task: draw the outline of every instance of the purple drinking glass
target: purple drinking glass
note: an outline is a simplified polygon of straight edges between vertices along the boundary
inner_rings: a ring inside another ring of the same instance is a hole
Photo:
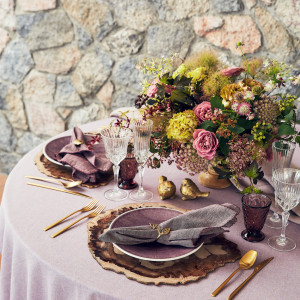
[[[127,155],[125,159],[120,163],[120,167],[119,178],[120,176],[119,188],[126,190],[135,189],[138,185],[134,180],[135,177],[137,173],[137,169],[138,165],[133,153],[127,153]]]
[[[242,238],[250,242],[257,242],[262,241],[265,237],[264,233],[261,231],[264,225],[270,206],[272,202],[268,196],[261,194],[247,194],[242,196],[242,206],[244,217],[244,221],[246,229],[241,232]]]

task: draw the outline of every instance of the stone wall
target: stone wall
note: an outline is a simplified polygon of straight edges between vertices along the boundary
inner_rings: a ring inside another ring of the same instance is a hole
[[[123,106],[131,106],[140,90],[140,75],[135,66],[136,62],[145,56],[158,57],[162,55],[169,56],[172,52],[179,53],[182,58],[206,48],[216,51],[228,65],[239,65],[241,57],[235,46],[237,40],[246,43],[245,52],[250,56],[274,57],[292,64],[295,68],[299,68],[300,14],[300,0],[92,0],[0,0],[0,172],[8,173],[23,155],[44,140],[74,126],[107,117],[111,110]]]

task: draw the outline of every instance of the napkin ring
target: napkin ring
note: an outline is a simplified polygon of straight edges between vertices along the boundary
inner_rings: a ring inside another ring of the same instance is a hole
[[[171,228],[160,228],[159,224],[155,224],[149,223],[149,224],[152,229],[156,229],[158,233],[158,235],[156,239],[157,241],[160,237],[161,236],[167,234],[169,234],[171,230]]]
[[[79,145],[84,144],[84,141],[77,139],[75,139],[73,143],[74,143],[75,146],[81,146]]]

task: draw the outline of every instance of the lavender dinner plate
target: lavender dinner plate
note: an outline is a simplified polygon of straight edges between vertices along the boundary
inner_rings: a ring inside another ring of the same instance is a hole
[[[70,166],[61,164],[58,160],[62,158],[59,154],[60,150],[70,142],[71,136],[66,136],[58,138],[57,138],[47,143],[43,149],[43,153],[46,158],[51,162],[58,165],[68,167],[70,168]],[[98,169],[103,173],[110,173],[112,165],[110,161],[106,156],[105,153],[105,149],[103,141],[102,142],[102,138],[99,143],[93,145],[93,150],[95,154],[96,158],[99,163],[100,164],[97,164]],[[85,138],[86,142],[90,141],[93,137],[85,134]]]
[[[132,257],[137,258],[142,260],[155,261],[170,261],[183,258],[190,255],[198,250],[202,245],[202,243],[193,248],[188,248],[180,246],[169,246],[155,242],[153,243],[149,243],[134,245],[128,245],[114,244],[120,251]],[[119,216],[111,223],[109,229],[114,228],[134,226],[149,225],[149,223],[158,224],[162,222],[182,214],[183,212],[174,209],[155,207],[151,208],[142,208],[133,210],[126,212]]]

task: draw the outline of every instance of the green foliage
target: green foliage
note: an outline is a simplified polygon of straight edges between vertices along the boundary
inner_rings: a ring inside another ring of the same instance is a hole
[[[219,142],[220,149],[222,153],[225,157],[227,157],[229,153],[229,143],[228,145],[229,140],[223,137],[220,137],[218,138]]]
[[[253,181],[254,184],[257,184],[257,181],[263,178],[264,174],[264,173],[261,169],[261,167],[258,167],[258,165],[256,160],[254,160],[250,166],[244,170],[245,175],[249,178],[250,178],[251,183]]]
[[[245,130],[246,129],[240,126],[236,125],[235,127],[229,126],[228,129],[232,132],[238,134],[243,133]]]
[[[213,112],[215,108],[221,109],[224,110],[225,108],[223,104],[222,103],[222,99],[220,97],[214,96],[216,97],[212,97],[210,101],[211,103],[211,109]]]
[[[296,132],[293,127],[290,127],[292,126],[286,123],[282,123],[278,128],[278,137],[285,136],[287,136],[295,134]]]
[[[203,129],[211,131],[215,131],[213,130],[217,127],[216,126],[211,120],[207,120],[203,122],[199,127],[202,129]]]

